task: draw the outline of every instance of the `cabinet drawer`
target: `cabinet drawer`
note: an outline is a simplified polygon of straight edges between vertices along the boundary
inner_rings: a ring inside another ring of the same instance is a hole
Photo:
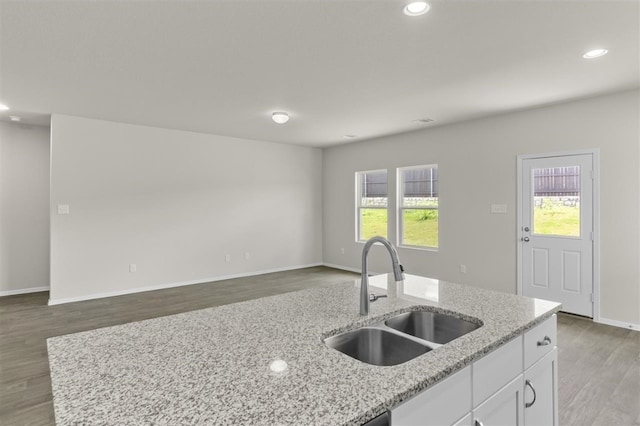
[[[553,350],[553,349],[557,344],[557,318],[555,314],[554,315],[524,334],[524,368],[527,369],[544,356]]]
[[[508,343],[490,353],[472,364],[473,388],[473,403],[475,407],[523,372],[522,338],[521,335]]]
[[[467,367],[462,370],[422,392],[391,410],[391,422],[392,426],[437,425],[450,425],[471,411],[471,367]]]

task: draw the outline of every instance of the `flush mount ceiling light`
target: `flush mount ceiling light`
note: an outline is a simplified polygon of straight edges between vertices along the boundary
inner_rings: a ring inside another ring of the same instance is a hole
[[[10,117],[9,115],[9,119],[14,122],[19,122],[21,121],[21,117],[17,116],[15,116],[11,115]]]
[[[7,105],[0,103],[0,111],[4,111],[9,110],[9,107]]]
[[[405,15],[412,16],[419,16],[424,14],[428,12],[431,6],[426,2],[422,1],[415,1],[408,4],[404,7],[404,11]]]
[[[586,52],[583,56],[583,58],[588,59],[592,59],[604,56],[609,52],[607,51],[609,50],[600,48],[601,49],[596,49]]]
[[[278,124],[282,124],[286,123],[289,119],[289,117],[288,113],[284,112],[273,112],[272,116],[272,120],[276,123]]]
[[[413,120],[414,123],[423,124],[433,122],[434,120],[430,118],[426,117],[427,118],[424,118]]]

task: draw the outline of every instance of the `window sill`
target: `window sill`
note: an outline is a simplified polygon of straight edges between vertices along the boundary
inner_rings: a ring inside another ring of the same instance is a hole
[[[424,247],[420,246],[404,245],[399,245],[397,246],[398,248],[416,250],[420,251],[437,252],[439,251],[439,248],[435,247]]]
[[[404,245],[397,245],[396,248],[408,249],[421,251],[434,252],[439,252],[439,248],[435,247],[424,247],[420,246]],[[355,243],[364,245],[367,241],[368,240],[356,240]]]

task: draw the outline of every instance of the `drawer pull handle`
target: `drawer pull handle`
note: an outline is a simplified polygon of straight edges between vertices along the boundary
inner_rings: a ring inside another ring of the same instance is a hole
[[[525,382],[525,385],[528,386],[528,388],[529,386],[533,393],[533,399],[530,403],[528,402],[525,403],[525,407],[528,408],[529,408],[534,405],[534,404],[536,401],[536,392],[533,386],[531,381],[527,379]]]
[[[550,344],[551,344],[551,339],[549,336],[545,336],[543,340],[537,342],[537,346],[546,346]]]

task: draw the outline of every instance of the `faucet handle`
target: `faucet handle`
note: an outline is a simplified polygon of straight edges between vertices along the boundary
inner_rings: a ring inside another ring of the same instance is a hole
[[[370,293],[369,296],[369,301],[372,302],[373,302],[379,299],[380,298],[384,298],[388,296],[384,294],[377,295],[374,293]]]

